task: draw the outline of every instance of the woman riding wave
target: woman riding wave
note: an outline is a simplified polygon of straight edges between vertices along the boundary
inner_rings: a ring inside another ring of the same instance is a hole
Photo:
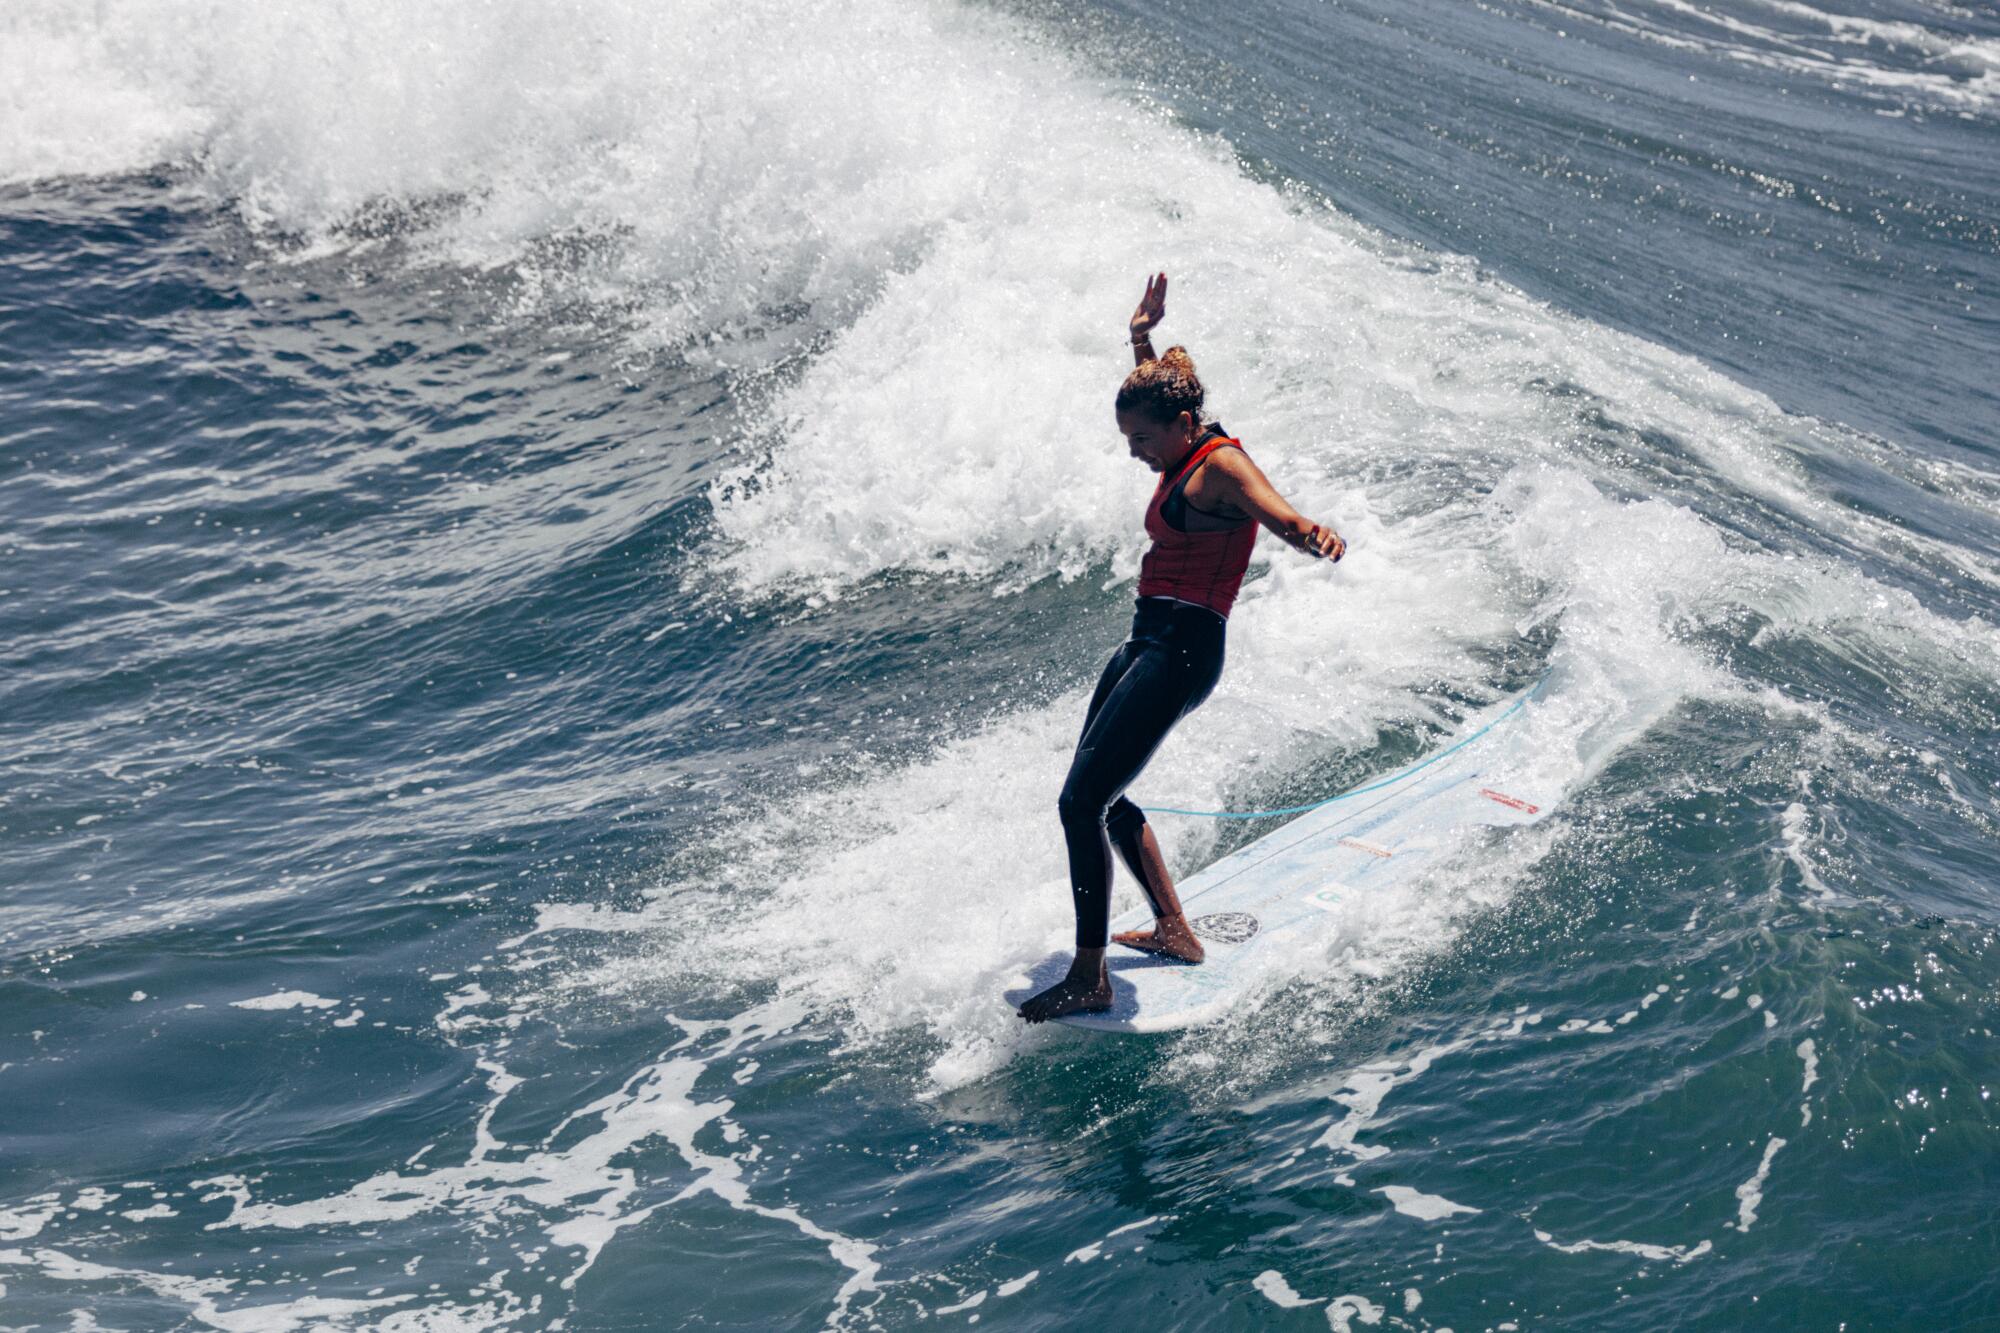
[[[1142,561],[1133,627],[1099,679],[1058,805],[1067,848],[1077,925],[1075,957],[1064,980],[1021,1003],[1019,1014],[1029,1022],[1109,1008],[1113,1000],[1106,969],[1113,848],[1146,892],[1156,920],[1152,929],[1116,935],[1121,945],[1198,964],[1205,955],[1182,910],[1160,849],[1142,811],[1123,795],[1175,723],[1209,696],[1223,668],[1225,621],[1240,587],[1260,524],[1306,555],[1338,561],[1347,548],[1339,534],[1296,513],[1234,439],[1202,412],[1205,394],[1186,349],[1175,345],[1156,357],[1148,335],[1164,316],[1167,276],[1152,277],[1130,325],[1136,365],[1115,396],[1116,421],[1131,454],[1161,475],[1144,518],[1151,544]]]

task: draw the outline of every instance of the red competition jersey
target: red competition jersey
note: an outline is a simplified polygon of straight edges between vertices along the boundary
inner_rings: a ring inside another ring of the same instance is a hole
[[[1214,532],[1188,532],[1172,525],[1166,516],[1170,507],[1184,514],[1188,506],[1182,492],[1189,477],[1217,448],[1243,446],[1211,425],[1209,436],[1200,442],[1173,475],[1162,474],[1145,514],[1144,528],[1153,541],[1142,560],[1137,595],[1168,597],[1206,607],[1226,618],[1239,591],[1257,535],[1258,523],[1248,518],[1236,527]]]

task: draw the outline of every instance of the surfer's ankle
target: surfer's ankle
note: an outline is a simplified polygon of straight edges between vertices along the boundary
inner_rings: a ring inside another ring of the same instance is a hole
[[[1102,958],[1103,950],[1079,950],[1079,954],[1093,952],[1098,955],[1094,969],[1086,962],[1080,972],[1073,962],[1071,972],[1061,981],[1023,1002],[1016,1012],[1029,1023],[1038,1023],[1071,1013],[1102,1012],[1112,1006],[1112,993]]]

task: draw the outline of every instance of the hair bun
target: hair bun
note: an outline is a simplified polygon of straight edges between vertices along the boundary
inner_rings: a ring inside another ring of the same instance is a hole
[[[1203,420],[1204,387],[1198,379],[1192,358],[1184,346],[1174,345],[1159,356],[1141,363],[1128,374],[1116,395],[1115,406],[1118,411],[1141,410],[1158,422],[1169,423],[1186,411],[1197,425]]]

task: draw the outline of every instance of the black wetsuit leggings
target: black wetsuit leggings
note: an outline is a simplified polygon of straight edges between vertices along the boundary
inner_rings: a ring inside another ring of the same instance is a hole
[[[1107,947],[1113,848],[1152,898],[1140,865],[1140,836],[1146,824],[1142,811],[1123,794],[1176,722],[1208,697],[1220,676],[1224,659],[1225,618],[1211,610],[1166,598],[1139,597],[1131,634],[1109,661],[1093,694],[1082,734],[1058,803],[1067,845],[1080,949]]]

